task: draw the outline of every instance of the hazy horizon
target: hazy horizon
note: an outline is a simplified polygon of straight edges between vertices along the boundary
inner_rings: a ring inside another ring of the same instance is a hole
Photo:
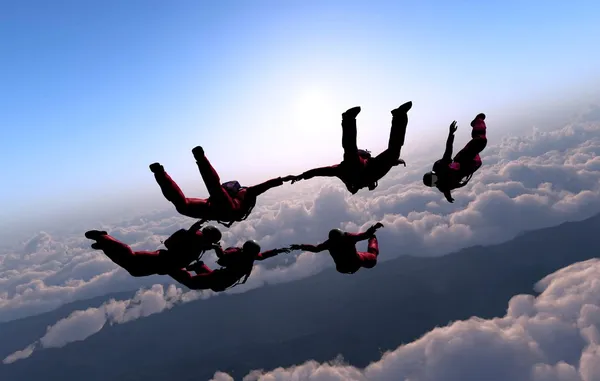
[[[402,157],[408,165],[394,168],[373,189],[350,194],[339,180],[318,178],[278,187],[263,194],[247,219],[222,230],[222,246],[237,246],[252,238],[264,249],[323,242],[332,227],[359,233],[378,221],[386,226],[377,232],[380,249],[376,270],[362,269],[359,275],[327,274],[357,285],[400,256],[441,257],[464,248],[504,243],[525,232],[600,215],[600,52],[598,48],[600,3],[589,1],[561,2],[469,2],[430,0],[420,2],[257,0],[251,2],[67,1],[48,3],[37,0],[6,3],[0,13],[0,156],[3,167],[0,195],[0,323],[36,316],[13,324],[24,329],[14,336],[0,330],[5,357],[0,372],[26,369],[39,350],[63,364],[61,355],[88,348],[87,338],[112,325],[139,319],[216,296],[212,291],[190,291],[167,276],[133,277],[98,250],[93,250],[83,232],[100,228],[137,250],[157,250],[171,233],[191,225],[163,196],[148,166],[159,161],[189,197],[208,197],[190,150],[200,144],[223,181],[238,180],[245,186],[341,161],[341,112],[358,105],[358,146],[379,154],[388,143],[392,109],[409,100],[413,101]],[[598,375],[588,366],[600,351],[598,260],[570,265],[544,279],[542,295],[515,295],[499,319],[459,321],[442,328],[420,327],[429,333],[413,343],[406,343],[367,368],[298,362],[264,372],[287,381],[293,372],[332,379],[404,379],[450,381],[459,374],[454,353],[501,380],[492,363],[501,357],[517,381],[589,381]],[[481,155],[483,163],[467,186],[454,190],[452,204],[436,189],[423,186],[422,176],[443,153],[449,124],[458,120],[454,154],[470,140],[470,121],[479,112],[486,113],[488,143]],[[296,251],[255,263],[249,282],[225,293],[241,293],[310,277],[335,266],[329,254]],[[443,351],[440,366],[418,367],[435,352],[420,349],[467,343],[461,352]],[[552,244],[556,256],[567,260],[574,247]],[[74,302],[68,316],[40,315]],[[563,339],[562,333],[576,339],[555,351],[546,344]],[[419,301],[420,290],[401,286],[406,300]],[[209,251],[202,258],[210,268],[217,268],[215,253]],[[127,300],[107,300],[109,294],[124,292],[136,296]],[[285,337],[268,337],[274,350],[287,343]],[[458,261],[457,274],[471,270],[468,262]],[[505,270],[508,275],[522,257],[516,254]],[[143,345],[130,325],[132,347]],[[215,374],[215,381],[231,381],[231,375]],[[300,333],[303,340],[317,334],[319,329]],[[414,313],[433,311],[416,303]],[[85,305],[96,296],[102,305]],[[503,285],[510,288],[514,279],[505,278]],[[475,355],[489,353],[481,364]]]

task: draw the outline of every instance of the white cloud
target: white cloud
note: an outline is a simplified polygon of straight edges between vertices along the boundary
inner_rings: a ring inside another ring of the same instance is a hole
[[[90,308],[73,312],[67,317],[48,327],[45,335],[35,342],[29,345],[24,349],[7,356],[2,363],[9,364],[27,358],[32,355],[34,351],[44,348],[60,348],[72,342],[81,341],[97,333],[107,324],[122,324],[169,309],[179,303],[185,303],[203,297],[201,293],[194,291],[185,292],[171,284],[165,291],[162,285],[154,285],[149,289],[139,290],[131,300],[111,300],[97,308]]]
[[[10,364],[16,361],[28,358],[32,354],[35,349],[35,344],[31,344],[24,349],[15,352],[6,357],[3,361],[4,364]]]
[[[266,194],[247,221],[236,224],[224,233],[224,245],[237,245],[248,239],[257,239],[265,249],[286,246],[292,243],[317,243],[326,238],[329,228],[338,227],[357,231],[380,219],[387,226],[378,233],[382,261],[405,254],[420,255],[442,255],[467,246],[503,242],[523,231],[555,225],[568,220],[579,220],[600,212],[600,123],[584,122],[548,132],[535,131],[531,136],[505,138],[495,146],[491,141],[483,156],[484,165],[468,186],[454,193],[455,204],[448,204],[440,193],[422,186],[421,175],[431,167],[431,162],[420,165],[407,158],[408,166],[394,169],[375,192],[362,191],[351,197],[336,180],[313,180],[279,188]],[[0,253],[0,322],[51,310],[65,303],[118,291],[135,290],[162,282],[172,282],[171,278],[158,276],[134,278],[116,266],[100,252],[89,249],[90,241],[83,237],[83,231],[93,228],[101,228],[130,244],[136,249],[153,250],[160,246],[160,241],[179,228],[190,226],[191,220],[177,215],[165,200],[166,211],[153,211],[146,216],[125,220],[114,226],[86,226],[75,236],[60,237],[41,232],[15,248]],[[241,292],[269,283],[283,282],[308,276],[334,265],[326,253],[296,253],[282,255],[258,264],[248,283],[227,292]],[[440,135],[440,155],[443,149],[444,137]],[[214,258],[211,253],[207,259],[209,266]],[[206,298],[213,294],[205,291]]]
[[[595,381],[600,379],[600,284],[597,280],[600,276],[600,260],[594,259],[564,268],[540,281],[535,287],[542,293],[537,297],[530,295],[517,295],[511,299],[505,317],[486,320],[474,317],[465,321],[458,321],[444,327],[435,328],[416,341],[385,353],[380,360],[360,369],[344,364],[340,360],[322,364],[312,361],[285,369],[279,368],[268,372],[254,371],[245,377],[243,381],[292,381],[315,380],[323,381],[348,380],[365,381],[456,381],[471,380],[502,381]],[[217,372],[213,380],[233,380],[227,373]]]

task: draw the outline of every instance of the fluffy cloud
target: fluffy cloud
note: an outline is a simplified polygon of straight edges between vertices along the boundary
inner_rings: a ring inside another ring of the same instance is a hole
[[[307,380],[333,381],[337,380],[376,381],[458,381],[467,380],[506,381],[594,381],[600,379],[600,290],[600,260],[595,259],[569,266],[541,280],[535,287],[541,294],[537,297],[530,295],[517,295],[511,299],[505,317],[486,320],[474,317],[466,321],[457,321],[445,327],[435,328],[416,341],[399,347],[395,350],[385,353],[379,361],[372,363],[363,370],[345,364],[340,360],[322,364],[312,361],[286,369],[279,368],[269,372],[255,371],[244,377],[243,381],[298,381]],[[227,373],[217,372],[212,381],[234,380]]]
[[[265,249],[286,246],[292,243],[316,243],[325,239],[330,228],[337,227],[355,231],[364,229],[376,221],[382,221],[387,226],[378,233],[382,261],[404,254],[423,255],[441,255],[473,244],[489,244],[504,241],[523,231],[555,225],[564,221],[583,219],[600,212],[600,123],[581,121],[555,131],[535,131],[530,136],[505,138],[496,144],[492,140],[483,155],[484,165],[469,185],[454,193],[455,204],[448,204],[439,192],[423,187],[420,181],[423,172],[429,170],[432,160],[419,162],[407,157],[408,167],[395,168],[381,183],[375,192],[362,191],[351,197],[336,180],[313,180],[283,187],[267,193],[248,220],[223,231],[225,245],[237,245],[248,239],[257,239]],[[100,252],[89,249],[90,241],[83,238],[83,229],[75,236],[56,236],[43,232],[0,254],[0,322],[50,310],[68,302],[120,291],[134,290],[160,283],[172,283],[171,278],[156,276],[135,279],[116,266]],[[91,226],[85,228],[101,228],[138,249],[156,249],[169,234],[180,228],[189,226],[191,220],[180,216],[166,203],[166,210],[119,222],[113,226]],[[296,253],[282,255],[258,264],[248,283],[228,292],[242,292],[266,283],[278,283],[311,275],[333,264],[326,253]],[[455,151],[466,141],[467,131],[457,143]],[[446,137],[440,134],[440,155]],[[208,265],[214,265],[212,253],[207,259]]]
[[[60,320],[55,324],[47,328],[46,334],[36,342],[29,345],[24,349],[15,352],[4,359],[2,363],[7,364],[24,359],[32,355],[34,351],[44,348],[60,348],[72,342],[84,340],[98,332],[107,324],[122,324],[172,308],[176,304],[188,302],[200,298],[202,294],[194,291],[184,292],[171,284],[165,291],[162,285],[154,285],[150,289],[138,291],[133,299],[117,301],[113,299],[97,308],[91,308],[75,311],[65,318]]]

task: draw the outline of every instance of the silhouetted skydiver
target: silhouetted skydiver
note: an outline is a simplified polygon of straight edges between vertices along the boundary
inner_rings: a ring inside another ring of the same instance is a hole
[[[207,221],[215,221],[229,228],[235,222],[245,220],[255,206],[258,196],[272,188],[280,186],[285,182],[293,180],[293,176],[272,179],[260,184],[248,187],[242,186],[236,181],[221,183],[219,176],[206,157],[202,147],[198,146],[192,150],[198,167],[209,194],[209,199],[187,198],[179,187],[165,171],[163,166],[158,163],[151,164],[150,169],[154,174],[156,180],[165,198],[173,204],[178,212],[182,215]]]
[[[169,237],[164,243],[166,248],[154,251],[133,251],[130,246],[109,235],[106,231],[90,230],[85,233],[85,238],[97,241],[90,246],[94,249],[102,250],[113,262],[121,267],[134,277],[141,277],[158,274],[163,275],[186,266],[198,259],[204,251],[215,249],[222,236],[220,231],[216,227],[208,225],[200,230],[201,225],[198,221],[188,229],[180,229]]]
[[[487,145],[486,131],[485,114],[479,113],[471,123],[472,128],[471,139],[462,150],[457,153],[453,160],[451,157],[453,148],[454,134],[457,129],[456,121],[453,121],[449,128],[449,133],[443,158],[435,162],[432,171],[423,175],[423,184],[429,187],[434,186],[443,193],[446,198],[451,204],[454,200],[451,195],[451,191],[466,186],[474,173],[481,167],[482,163],[481,159],[479,155]]]
[[[262,252],[259,244],[255,240],[250,240],[245,242],[242,247],[232,247],[225,250],[219,247],[215,248],[218,259],[217,264],[223,267],[215,270],[210,270],[201,260],[192,265],[169,273],[168,275],[180,283],[193,290],[199,290],[210,289],[216,292],[220,292],[239,284],[244,284],[252,272],[254,261],[261,261],[285,252],[290,252],[289,248],[276,249]],[[194,271],[197,275],[192,275],[189,271]]]
[[[289,249],[307,251],[317,253],[326,250],[328,250],[336,266],[337,271],[344,274],[352,274],[357,272],[361,267],[368,268],[372,268],[377,264],[377,260],[379,253],[379,248],[377,239],[375,235],[376,231],[384,225],[380,223],[376,223],[363,233],[352,233],[344,232],[339,229],[332,229],[329,233],[328,240],[317,245],[297,244],[291,245]],[[356,243],[368,238],[368,252],[359,252],[356,248]]]
[[[376,157],[372,157],[369,151],[357,148],[357,132],[356,117],[361,110],[359,106],[349,109],[342,114],[342,146],[344,151],[343,160],[340,164],[312,169],[297,176],[292,180],[292,184],[300,180],[306,180],[316,177],[337,177],[343,182],[348,190],[353,194],[366,187],[370,190],[374,190],[378,186],[378,181],[382,178],[395,166],[402,164],[406,166],[405,162],[400,158],[400,152],[404,143],[408,119],[407,112],[413,107],[410,101],[391,111],[392,119],[388,148]]]

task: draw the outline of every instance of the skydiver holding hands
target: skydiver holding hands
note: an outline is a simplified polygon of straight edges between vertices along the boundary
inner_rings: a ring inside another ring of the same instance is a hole
[[[362,233],[354,233],[344,232],[339,229],[332,229],[329,233],[327,240],[317,245],[301,244],[295,244],[290,246],[290,250],[301,250],[316,253],[323,251],[328,250],[336,266],[337,271],[344,274],[351,274],[355,273],[361,268],[373,268],[377,263],[379,252],[379,248],[377,238],[375,234],[378,229],[385,226],[378,222]],[[368,248],[367,252],[359,252],[356,248],[356,243],[368,239]]]
[[[218,258],[217,264],[222,267],[213,271],[201,261],[199,261],[190,266],[172,271],[168,275],[180,283],[193,290],[202,290],[209,289],[219,293],[229,288],[246,282],[252,272],[255,261],[261,261],[275,256],[281,253],[286,253],[290,252],[290,248],[285,248],[270,250],[262,252],[259,244],[253,240],[249,240],[244,243],[242,247],[231,247],[225,250],[220,247],[215,248],[215,252]],[[197,275],[192,275],[189,271],[194,271]]]
[[[340,164],[312,169],[294,177],[291,184],[301,180],[306,180],[316,177],[337,177],[343,182],[349,192],[355,194],[361,189],[366,187],[372,191],[378,186],[378,181],[382,178],[394,167],[401,164],[407,165],[400,157],[401,148],[404,144],[408,118],[407,112],[412,108],[412,102],[408,101],[392,111],[392,124],[388,144],[388,148],[373,158],[368,150],[357,149],[357,129],[356,116],[362,111],[359,106],[349,109],[342,114],[342,146],[344,151],[343,160]]]
[[[280,186],[285,182],[293,180],[294,176],[280,177],[250,187],[242,186],[236,181],[222,183],[219,176],[205,155],[202,147],[197,146],[192,151],[199,170],[209,194],[209,198],[205,199],[186,197],[179,187],[167,173],[159,162],[150,165],[150,169],[154,174],[156,180],[165,198],[172,203],[180,214],[188,217],[201,219],[205,221],[217,221],[228,228],[235,222],[242,221],[246,219],[254,207],[258,197],[270,189]]]

